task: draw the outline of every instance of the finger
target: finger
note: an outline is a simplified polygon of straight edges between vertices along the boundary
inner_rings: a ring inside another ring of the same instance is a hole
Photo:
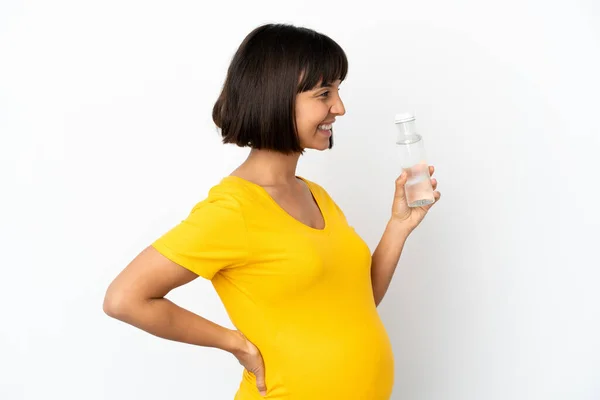
[[[435,191],[437,187],[438,183],[436,179],[434,178],[430,180],[432,181],[431,182],[433,190]]]
[[[404,181],[405,184],[407,180],[407,175],[408,175],[406,170],[405,170],[397,177],[396,182],[397,184],[402,182],[399,181]]]
[[[264,366],[260,366],[256,372],[255,374],[256,378],[256,383],[259,393],[263,396],[267,395],[266,394],[267,390],[265,382],[265,377]]]
[[[395,197],[402,199],[406,198],[405,197],[405,183],[406,185],[408,175],[406,171],[403,171],[401,175],[397,178],[395,182],[396,186],[395,193]]]
[[[429,175],[432,176],[434,174],[435,170],[434,166],[429,166]]]
[[[430,209],[430,208],[434,206],[439,200],[441,195],[439,191],[435,191],[434,194],[434,202],[425,206],[422,206],[421,208],[426,214]]]

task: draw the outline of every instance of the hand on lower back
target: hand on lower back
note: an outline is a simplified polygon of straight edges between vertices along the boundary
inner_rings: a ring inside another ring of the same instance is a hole
[[[244,336],[242,332],[238,331],[234,331],[240,338],[240,345],[238,350],[234,352],[234,355],[245,369],[256,377],[257,389],[262,396],[266,395],[267,390],[265,382],[265,371],[264,362],[261,354],[257,347]]]

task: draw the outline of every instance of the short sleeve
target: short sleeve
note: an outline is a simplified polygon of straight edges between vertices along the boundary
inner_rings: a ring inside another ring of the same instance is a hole
[[[222,269],[232,268],[245,264],[248,255],[247,234],[245,224],[239,203],[232,196],[220,195],[210,195],[207,199],[197,204],[185,219],[152,243],[153,247],[168,259],[205,278],[210,280]]]

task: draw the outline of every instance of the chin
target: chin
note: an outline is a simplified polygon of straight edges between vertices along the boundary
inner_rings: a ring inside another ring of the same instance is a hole
[[[328,138],[324,138],[320,140],[316,141],[315,140],[314,146],[310,147],[316,150],[322,151],[331,149],[333,146],[333,135]]]
[[[328,138],[313,138],[313,140],[308,143],[305,144],[301,144],[301,147],[306,150],[313,150],[322,151],[330,149],[333,147],[333,135]]]
[[[323,141],[320,143],[314,142],[305,147],[306,149],[310,149],[320,151],[324,151],[330,149],[330,142],[328,139],[327,141]]]

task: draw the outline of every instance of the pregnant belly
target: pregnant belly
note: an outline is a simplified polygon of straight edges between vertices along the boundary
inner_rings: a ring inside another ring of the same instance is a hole
[[[351,324],[324,324],[302,329],[298,328],[280,332],[277,337],[270,364],[272,369],[270,374],[275,387],[273,395],[280,393],[282,399],[339,399],[388,400],[391,396],[394,363],[391,345],[383,324],[378,318],[369,322],[355,321]]]

